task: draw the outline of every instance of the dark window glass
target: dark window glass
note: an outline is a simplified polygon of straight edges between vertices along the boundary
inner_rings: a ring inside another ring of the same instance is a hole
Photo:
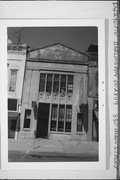
[[[77,116],[77,132],[82,132],[83,130],[83,118],[81,113],[78,113]]]
[[[7,50],[11,50],[11,46],[7,46]]]
[[[73,93],[73,75],[68,75],[68,80],[67,89],[67,93]]]
[[[16,51],[17,50],[17,46],[13,46],[13,51]]]
[[[59,91],[59,75],[55,74],[57,75],[54,75],[54,79],[53,88],[53,93],[58,93]]]
[[[59,108],[59,112],[58,125],[58,131],[62,131],[63,133],[64,129],[64,125],[65,111],[65,105],[60,105]]]
[[[61,96],[65,96],[66,90],[66,75],[61,75],[61,79],[60,90]]]
[[[24,128],[30,128],[30,124],[31,116],[31,110],[30,109],[26,109],[25,112],[24,124]]]
[[[46,74],[45,73],[41,73],[40,75],[40,79],[39,90],[40,92],[44,92],[45,90],[45,84]]]
[[[57,119],[57,112],[58,108],[56,104],[53,104],[52,106],[51,119],[51,125],[50,130],[52,131],[56,131]]]
[[[22,51],[23,47],[22,49],[22,46],[18,46],[18,51]]]
[[[14,131],[16,130],[16,120],[11,120],[11,128],[10,129]]]
[[[71,132],[71,128],[72,114],[72,106],[71,105],[67,105],[66,108],[66,116],[65,129],[66,132]]]
[[[46,91],[47,93],[51,93],[52,85],[52,74],[47,74],[47,80],[46,87]]]
[[[8,110],[15,111],[17,111],[17,99],[8,99]]]

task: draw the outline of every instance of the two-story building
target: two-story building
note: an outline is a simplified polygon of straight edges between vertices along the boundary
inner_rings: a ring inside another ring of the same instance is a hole
[[[20,127],[19,138],[50,138],[65,139],[63,138],[72,139],[86,139],[89,130],[88,125],[88,110],[89,112],[88,103],[88,56],[85,54],[73,49],[59,43],[46,47],[29,51],[27,57],[25,75],[23,87],[22,105],[21,114],[21,120]]]
[[[12,43],[12,41],[8,39],[7,50],[7,59],[8,77],[8,137],[11,138],[17,138],[17,132],[19,127],[21,110],[21,103],[23,84],[24,74],[26,58],[27,46],[24,44],[18,44]]]

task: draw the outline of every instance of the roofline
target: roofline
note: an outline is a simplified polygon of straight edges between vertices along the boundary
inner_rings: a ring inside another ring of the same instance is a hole
[[[61,43],[55,43],[53,44],[44,46],[44,47],[33,49],[32,49],[28,52],[33,52],[34,51],[43,49],[57,45],[61,45],[76,52],[88,57],[89,56],[85,53],[81,52],[80,51],[65,45]]]

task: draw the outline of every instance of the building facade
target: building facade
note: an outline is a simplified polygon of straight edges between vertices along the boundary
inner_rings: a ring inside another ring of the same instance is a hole
[[[50,46],[38,49],[32,50],[27,54],[27,58],[26,65],[24,82],[23,87],[22,104],[20,122],[20,129],[18,138],[32,138],[67,139],[94,140],[93,135],[96,141],[98,131],[94,122],[94,114],[93,110],[98,110],[94,102],[98,102],[98,97],[97,92],[98,85],[93,83],[98,83],[98,77],[96,76],[96,80],[93,79],[93,74],[96,74],[98,71],[97,56],[97,51],[94,59],[92,51],[92,56],[90,56],[92,48],[88,48],[88,55],[80,52],[58,43]],[[95,105],[96,109],[93,109]],[[96,118],[96,111],[95,116]]]
[[[17,133],[19,129],[18,129],[21,111],[21,103],[23,85],[24,73],[25,68],[26,56],[27,46],[24,44],[15,44],[11,42],[8,38],[7,52],[8,51],[7,55],[7,59],[8,77],[8,137],[11,138],[17,138]]]

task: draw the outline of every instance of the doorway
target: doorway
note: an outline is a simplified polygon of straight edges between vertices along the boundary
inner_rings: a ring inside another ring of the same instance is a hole
[[[42,138],[46,138],[47,140],[48,134],[48,128],[49,116],[49,112],[50,104],[44,103],[39,103],[38,112],[37,126],[36,137],[37,138],[41,137]]]

